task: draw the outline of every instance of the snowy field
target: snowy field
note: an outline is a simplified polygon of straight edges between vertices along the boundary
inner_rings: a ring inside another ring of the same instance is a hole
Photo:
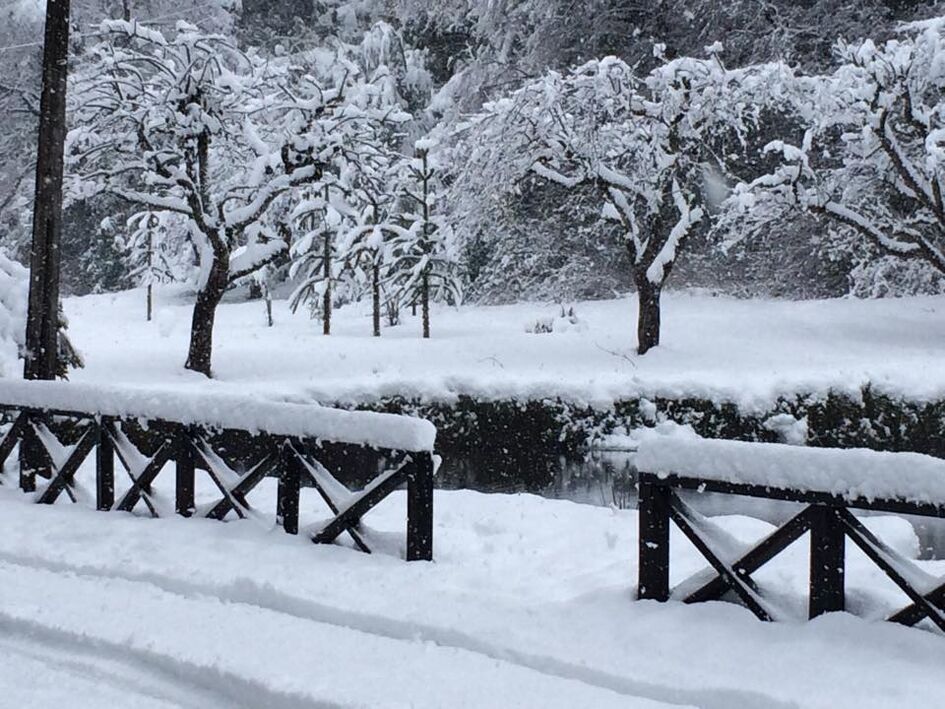
[[[836,614],[804,622],[807,564],[805,536],[756,576],[763,587],[773,589],[793,620],[767,625],[733,604],[682,605],[635,601],[637,513],[534,497],[437,491],[434,564],[402,562],[404,494],[393,495],[365,519],[380,553],[368,556],[342,546],[318,547],[280,532],[265,514],[230,523],[98,513],[64,501],[52,508],[32,506],[9,478],[0,489],[0,705],[23,707],[300,707],[704,707],[710,709],[937,707],[945,693],[945,644],[937,633],[877,622],[907,601],[853,545],[848,546],[848,607],[860,615]],[[316,323],[276,302],[276,328],[265,328],[262,303],[225,304],[218,317],[215,382],[182,371],[190,308],[171,293],[162,293],[156,323],[144,323],[142,292],[67,299],[71,336],[88,361],[75,381],[231,393],[297,401],[359,399],[394,393],[447,398],[458,393],[498,396],[552,394],[599,401],[640,393],[689,391],[754,403],[797,388],[857,387],[868,380],[911,397],[944,393],[945,297],[893,301],[747,302],[693,295],[669,295],[665,311],[665,347],[641,359],[632,354],[633,301],[578,304],[579,325],[546,335],[526,334],[526,327],[555,313],[554,306],[533,305],[434,311],[434,341],[420,341],[416,319],[371,339],[369,317],[352,307],[338,314],[336,336],[323,338]],[[916,559],[920,545],[908,521],[892,517],[869,517],[866,524],[900,553]],[[774,528],[758,519],[728,515],[715,521],[744,544],[757,540]],[[673,582],[705,568],[696,551],[673,530]],[[309,489],[303,492],[303,523],[311,524],[328,515]],[[251,497],[259,510],[272,510],[275,482],[267,479]],[[926,573],[945,574],[945,561],[919,561]],[[165,472],[156,489],[168,496],[173,476]]]
[[[71,338],[86,357],[87,368],[74,374],[75,381],[102,381],[152,387],[228,389],[295,401],[352,401],[399,395],[446,399],[460,393],[489,398],[561,396],[572,401],[603,403],[640,394],[701,396],[763,406],[779,393],[820,392],[832,388],[855,392],[868,381],[883,391],[917,398],[945,396],[945,297],[888,300],[752,301],[673,293],[664,296],[663,346],[642,358],[635,356],[636,299],[576,304],[577,326],[558,319],[553,334],[528,334],[538,320],[553,319],[561,308],[541,304],[433,310],[433,340],[421,341],[419,320],[406,313],[403,326],[385,329],[381,339],[371,337],[370,312],[353,305],[335,314],[335,335],[323,338],[320,324],[305,313],[291,314],[284,300],[274,303],[275,328],[266,328],[262,302],[223,304],[216,319],[214,363],[216,382],[183,371],[191,309],[185,298],[161,292],[155,323],[145,323],[143,291],[67,299]]]
[[[764,625],[739,606],[718,603],[689,606],[634,601],[636,514],[535,497],[437,492],[436,563],[405,563],[395,556],[402,541],[404,498],[396,494],[367,518],[373,534],[389,552],[368,556],[342,546],[321,547],[281,534],[265,516],[232,523],[174,519],[151,520],[118,513],[102,514],[68,505],[39,509],[7,486],[0,495],[0,640],[3,705],[23,707],[484,707],[641,708],[692,706],[720,709],[800,707],[936,707],[945,689],[945,644],[937,634],[840,615],[802,622],[806,561],[803,539],[757,577],[796,607],[798,620]],[[850,550],[848,572],[850,606],[872,617],[905,601],[857,551]],[[868,525],[902,553],[916,553],[916,538],[904,520],[877,516]],[[772,526],[743,516],[716,520],[746,543],[770,531]],[[673,536],[675,580],[703,567],[694,550]],[[302,497],[308,522],[319,514],[314,497]],[[944,562],[921,562],[928,572],[945,573]],[[271,483],[253,494],[257,501],[274,493]]]

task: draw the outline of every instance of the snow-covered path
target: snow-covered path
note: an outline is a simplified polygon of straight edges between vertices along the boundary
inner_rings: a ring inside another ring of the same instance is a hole
[[[111,706],[135,709],[223,709],[234,705],[211,692],[204,691],[196,685],[188,685],[180,678],[125,658],[123,652],[110,652],[87,642],[77,642],[44,630],[40,633],[7,623],[3,625],[4,637],[0,639],[0,684],[3,688],[3,705],[13,707],[76,707],[80,709]]]
[[[342,547],[316,547],[253,522],[221,523],[181,519],[149,520],[122,514],[101,514],[67,505],[40,509],[10,490],[0,495],[0,634],[10,646],[7,681],[29,674],[32,683],[13,683],[26,696],[18,706],[56,707],[54,687],[73,686],[83,702],[69,706],[103,706],[107,692],[129,692],[121,706],[240,706],[621,707],[696,706],[717,709],[800,707],[933,707],[945,688],[938,669],[945,660],[945,645],[936,634],[837,615],[811,623],[760,624],[746,610],[723,603],[691,607],[633,602],[635,514],[524,496],[437,493],[437,563],[411,565],[385,554],[366,556]],[[860,557],[850,556],[852,605],[870,610],[894,605],[899,601]],[[804,550],[797,547],[765,580],[780,592],[801,597]],[[402,528],[403,499],[396,495],[368,518],[377,535],[392,541]],[[901,550],[914,545],[915,539],[904,521],[878,517],[870,525]],[[729,517],[721,521],[732,532],[750,539],[769,529],[763,522]],[[702,566],[693,553],[677,543],[676,572],[684,575]],[[85,694],[82,683],[90,675],[103,678]],[[37,663],[50,665],[47,675],[28,672]]]
[[[661,705],[586,682],[558,677],[463,649],[357,629],[251,603],[228,601],[209,595],[167,590],[151,582],[2,562],[0,566],[0,583],[5,591],[0,623],[7,633],[26,635],[41,651],[33,651],[40,661],[46,654],[87,655],[85,662],[103,674],[102,685],[120,684],[121,669],[132,670],[127,682],[135,687],[134,693],[145,695],[149,687],[133,675],[150,667],[156,681],[159,673],[183,697],[188,686],[216,698],[221,705],[252,707],[318,707],[397,706],[408,700],[414,707],[509,706],[654,708]],[[110,663],[123,665],[110,673],[101,666]],[[470,676],[482,680],[471,686]]]

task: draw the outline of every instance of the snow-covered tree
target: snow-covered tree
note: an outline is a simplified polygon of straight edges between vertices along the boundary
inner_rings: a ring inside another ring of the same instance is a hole
[[[302,201],[295,211],[295,221],[303,231],[302,236],[293,243],[291,251],[292,260],[289,277],[299,283],[290,298],[290,305],[294,312],[305,303],[313,304],[321,313],[324,335],[330,335],[335,283],[341,275],[343,264],[343,255],[337,247],[337,242],[345,230],[343,212],[347,211],[346,207],[338,207],[340,199],[336,197],[333,205],[331,185],[325,184],[316,197]]]
[[[300,187],[317,185],[341,163],[356,160],[362,125],[400,119],[399,106],[389,104],[385,88],[389,77],[379,71],[368,77],[339,50],[308,53],[305,67],[240,52],[224,37],[202,33],[184,22],[178,23],[176,33],[169,37],[133,22],[111,21],[102,24],[105,41],[93,50],[97,60],[75,91],[77,127],[69,137],[76,194],[106,190],[148,210],[170,212],[187,218],[198,256],[199,274],[186,367],[210,376],[215,311],[228,287],[288,252],[287,230],[269,222],[268,216],[296,199]]]
[[[373,335],[380,338],[382,311],[386,304],[385,286],[388,280],[390,263],[392,258],[391,240],[402,227],[394,220],[394,210],[396,203],[396,182],[391,170],[391,165],[382,158],[377,161],[372,170],[361,170],[352,181],[348,199],[354,206],[352,211],[353,223],[343,238],[342,249],[345,256],[345,269],[351,273],[355,283],[361,292],[368,291],[371,298]]]
[[[453,188],[454,198],[461,206],[458,220],[476,231],[492,211],[481,199],[510,193],[521,179],[539,178],[572,190],[592,185],[600,195],[601,213],[623,236],[639,297],[638,348],[641,355],[660,343],[660,294],[676,260],[693,231],[703,226],[716,192],[714,187],[727,168],[718,148],[740,144],[756,120],[763,98],[781,66],[767,65],[740,70],[727,70],[716,56],[721,46],[712,46],[709,59],[680,58],[664,62],[646,76],[638,76],[632,67],[615,57],[591,62],[563,75],[553,71],[499,101],[487,105],[463,139],[458,151],[468,153],[469,161]]]
[[[185,250],[179,235],[174,233],[175,223],[172,214],[165,212],[144,211],[132,215],[127,222],[127,237],[119,243],[128,271],[128,277],[135,285],[146,288],[146,319],[150,322],[153,316],[153,285],[172,282],[183,275],[182,260]]]
[[[454,231],[443,215],[439,203],[442,190],[431,149],[436,145],[433,141],[423,139],[416,142],[414,159],[405,160],[400,172],[402,212],[398,216],[401,224],[389,226],[393,237],[390,242],[389,278],[395,297],[402,304],[421,304],[423,338],[430,338],[430,299],[458,305],[462,298],[462,281],[458,266],[459,254]]]
[[[831,75],[786,77],[783,91],[794,100],[789,105],[801,123],[802,138],[772,141],[764,150],[778,160],[771,173],[738,186],[728,202],[729,214],[743,221],[742,233],[750,234],[767,224],[799,210],[814,216],[830,227],[867,242],[877,255],[919,260],[940,273],[945,273],[945,25],[945,17],[903,26],[901,36],[878,46],[869,40],[837,47],[844,63]]]

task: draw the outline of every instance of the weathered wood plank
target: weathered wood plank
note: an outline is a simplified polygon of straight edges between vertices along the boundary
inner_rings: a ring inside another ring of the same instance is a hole
[[[192,516],[195,509],[195,465],[194,452],[190,428],[186,426],[179,426],[174,443],[175,477],[175,505],[177,514],[186,517]]]
[[[940,629],[945,631],[945,614],[917,590],[907,577],[901,567],[908,567],[910,563],[876,537],[858,520],[848,510],[841,510],[837,512],[838,520],[851,540],[908,596],[914,605],[921,609],[923,615],[927,617]]]
[[[278,522],[287,534],[298,534],[299,524],[300,489],[302,469],[298,454],[290,442],[286,441],[283,445],[280,452],[280,463],[277,496],[277,518]]]
[[[670,593],[669,569],[670,557],[670,488],[655,481],[641,478],[638,487],[638,522],[639,526],[638,549],[638,598],[642,600],[668,601]]]
[[[376,479],[359,495],[331,521],[312,537],[314,543],[331,543],[342,533],[357,523],[367,512],[378,504],[406,481],[409,466],[405,463],[399,467],[389,471]]]
[[[433,528],[434,480],[434,464],[432,456],[428,453],[412,453],[407,468],[407,528],[406,561],[431,561],[433,557]]]
[[[99,511],[108,511],[112,509],[115,499],[115,487],[114,464],[115,450],[108,430],[113,424],[109,418],[102,418],[97,433],[96,466],[96,506]]]
[[[96,445],[99,435],[99,429],[98,425],[93,425],[86,431],[65,462],[55,473],[51,480],[37,499],[37,504],[52,504],[56,501],[63,490],[74,484],[74,477],[79,467],[92,451]],[[76,499],[70,490],[70,497],[75,503]]]
[[[817,505],[809,510],[810,526],[810,572],[809,615],[811,619],[828,612],[837,612],[845,610],[845,538],[843,526],[835,508]]]
[[[741,600],[745,606],[755,614],[760,620],[769,621],[774,619],[775,615],[763,599],[757,587],[750,578],[742,578],[714,552],[708,542],[698,530],[697,515],[674,493],[670,493],[669,505],[671,518],[697,549]]]
[[[731,566],[737,577],[745,579],[806,533],[811,525],[807,507],[765,538],[740,558]],[[720,574],[684,598],[685,603],[694,603],[718,600],[731,587]]]
[[[174,442],[167,441],[160,448],[138,477],[136,479],[129,470],[129,475],[132,479],[132,486],[113,508],[117,511],[131,512],[140,500],[147,497],[147,487],[151,485],[157,476],[171,459],[174,452]],[[152,515],[157,516],[157,512],[148,500],[149,505]]]

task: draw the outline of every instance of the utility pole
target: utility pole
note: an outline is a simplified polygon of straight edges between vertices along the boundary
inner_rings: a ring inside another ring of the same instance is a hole
[[[55,379],[58,368],[59,288],[61,255],[60,246],[62,227],[64,148],[66,133],[66,101],[68,64],[70,0],[47,0],[43,60],[43,78],[37,151],[37,161],[30,269],[30,278],[24,375],[26,379]]]

